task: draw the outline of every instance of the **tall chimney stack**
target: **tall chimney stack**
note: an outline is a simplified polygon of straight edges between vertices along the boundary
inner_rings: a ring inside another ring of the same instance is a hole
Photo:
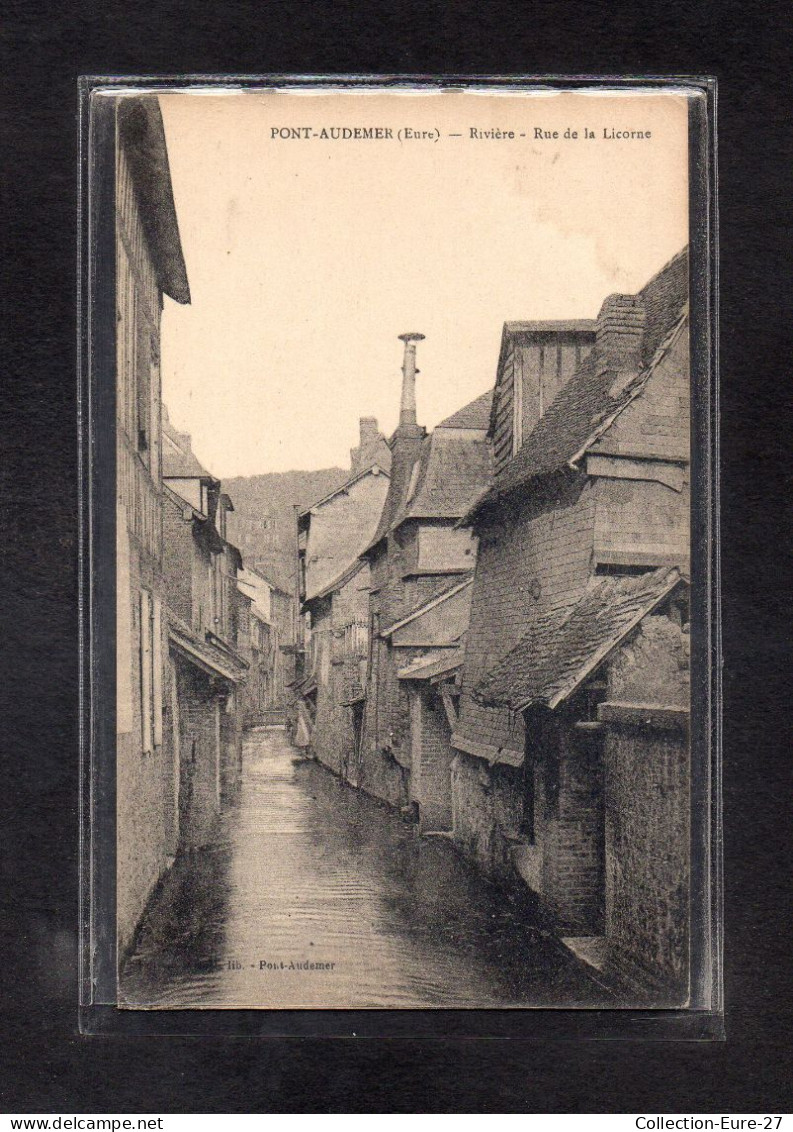
[[[403,364],[402,368],[403,376],[402,392],[400,410],[400,425],[417,425],[415,385],[415,377],[420,372],[416,367],[416,342],[423,340],[425,335],[413,332],[399,335],[400,340],[405,343]]]

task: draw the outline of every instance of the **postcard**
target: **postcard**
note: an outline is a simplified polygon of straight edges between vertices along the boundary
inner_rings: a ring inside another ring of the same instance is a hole
[[[96,91],[90,111],[110,124],[105,175],[115,220],[96,284],[114,314],[116,506],[115,880],[118,1002],[127,1009],[686,1008],[691,996],[692,818],[690,545],[689,92],[672,87],[593,89],[262,86]]]

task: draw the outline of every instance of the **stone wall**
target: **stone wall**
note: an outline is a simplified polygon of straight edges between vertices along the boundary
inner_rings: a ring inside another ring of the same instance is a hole
[[[312,631],[321,643],[319,662],[314,670],[317,680],[317,707],[312,749],[318,760],[335,774],[345,777],[350,764],[353,747],[352,710],[346,701],[354,683],[364,683],[367,633],[369,567],[365,565],[339,590],[312,606]]]
[[[193,532],[192,519],[185,520],[182,509],[169,495],[163,493],[163,564],[168,606],[188,625],[193,625],[193,560],[197,553]]]
[[[533,620],[550,608],[572,605],[580,597],[591,574],[595,503],[592,484],[571,474],[548,484],[544,491],[519,498],[482,525],[472,601],[470,628],[467,639],[459,732],[480,743],[508,747],[522,755],[524,740],[522,722],[502,709],[481,707],[470,698],[470,691],[505,653],[517,643]]]
[[[164,789],[171,767],[166,764],[169,756],[155,727],[150,749],[144,751],[141,693],[141,589],[145,589],[162,604],[163,586],[158,564],[137,546],[133,536],[128,534],[123,548],[125,557],[118,593],[119,650],[125,650],[125,679],[120,681],[118,695],[124,699],[119,705],[116,762],[117,864],[117,926],[119,955],[123,954],[132,941],[137,924],[154,887],[169,864],[169,831]],[[154,652],[152,663],[160,668],[155,680],[154,694],[159,695],[161,711],[165,682],[162,667],[167,656],[167,629],[165,616],[161,616],[159,640],[151,642]],[[120,507],[119,520],[124,523],[125,511]]]
[[[372,641],[371,669],[364,715],[364,737],[360,785],[365,791],[397,808],[407,805],[409,800],[408,787],[410,772],[410,711],[407,689],[397,678],[398,668],[408,664],[416,652],[408,649],[394,649],[389,641],[377,638]]]
[[[410,758],[410,718],[407,691],[397,679],[398,666],[409,663],[411,650],[394,650],[390,641],[379,636],[379,631],[398,619],[404,612],[404,583],[401,576],[401,561],[398,544],[392,534],[371,563],[371,581],[370,612],[373,634],[371,639],[363,727],[362,759],[359,785],[365,791],[399,809],[407,804]]]
[[[316,708],[315,724],[312,735],[312,752],[321,763],[338,775],[341,771],[341,748],[339,690],[337,677],[337,666],[333,664],[332,653],[334,649],[332,599],[329,597],[312,607],[312,644],[316,650],[315,676],[317,681]]]
[[[573,703],[568,709],[557,713],[541,712],[528,723],[536,754],[532,770],[534,778],[533,803],[533,839],[537,854],[537,879],[534,886],[559,930],[572,935],[600,935],[604,924],[604,873],[605,839],[603,794],[603,751],[600,737],[577,731],[574,724],[583,714],[579,704]]]
[[[437,689],[414,685],[410,692],[412,740],[411,761],[410,799],[418,805],[420,832],[452,830],[451,780],[451,762],[454,753],[451,746],[451,729],[441,697]]]
[[[226,697],[221,697],[219,705],[220,715],[221,769],[221,805],[238,798],[241,786],[242,766],[243,700],[241,694],[242,689],[238,687]]]
[[[606,933],[611,949],[612,962],[629,972],[640,971],[664,988],[667,1005],[683,1003],[687,995],[689,934],[688,921],[690,838],[690,759],[686,726],[663,726],[628,723],[610,725],[606,740]],[[671,620],[662,616],[646,617],[639,631],[616,656],[609,672],[609,698],[620,703],[656,704],[689,708],[688,636]]]
[[[460,850],[475,861],[485,874],[495,880],[512,881],[516,876],[512,850],[523,816],[522,800],[520,786],[522,771],[514,767],[503,765],[490,766],[484,761],[457,750],[451,765],[453,837]]]
[[[210,843],[216,819],[220,809],[222,782],[222,768],[220,744],[220,705],[216,697],[212,695],[210,677],[178,657],[176,663],[180,737],[180,776],[179,797],[181,846],[186,849],[200,848]]]

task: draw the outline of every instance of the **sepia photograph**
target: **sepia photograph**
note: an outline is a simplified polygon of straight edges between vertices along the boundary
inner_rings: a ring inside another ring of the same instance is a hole
[[[94,90],[89,111],[114,228],[95,258],[95,286],[110,314],[108,388],[115,396],[115,924],[118,1006],[132,1009],[685,1009],[692,1002],[692,920],[705,912],[692,878],[692,767],[708,757],[691,746],[691,432],[689,91],[682,87],[583,90],[262,87]]]

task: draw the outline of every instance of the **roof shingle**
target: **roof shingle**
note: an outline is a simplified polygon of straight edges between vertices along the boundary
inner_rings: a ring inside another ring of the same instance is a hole
[[[368,553],[390,532],[409,519],[459,519],[492,480],[492,457],[487,432],[493,391],[488,391],[439,424],[431,433],[423,438],[412,472],[400,483],[393,475],[375,536],[364,553]]]
[[[688,288],[688,252],[684,249],[667,264],[637,295],[645,310],[645,324],[642,342],[641,367],[633,379],[623,383],[615,382],[615,371],[601,368],[594,352],[587,357],[569,381],[559,392],[519,451],[496,479],[491,490],[479,498],[469,517],[486,501],[523,485],[533,478],[562,468],[579,452],[599,426],[620,412],[636,395],[647,379],[658,354],[668,341],[687,310]]]
[[[473,698],[482,704],[504,706],[513,711],[521,711],[534,704],[545,704],[552,708],[568,697],[621,640],[681,581],[681,573],[674,567],[664,567],[650,573],[634,576],[604,577],[591,587],[571,610],[552,610],[537,621],[512,650],[503,657],[473,691]]]
[[[455,428],[464,429],[487,430],[489,425],[493,394],[493,389],[487,391],[476,399],[441,422],[436,428]]]
[[[408,490],[408,497],[394,519],[394,527],[411,518],[459,518],[473,499],[487,486],[491,478],[491,449],[484,431],[480,430],[481,435],[460,435],[444,427],[439,427],[425,441]]]

